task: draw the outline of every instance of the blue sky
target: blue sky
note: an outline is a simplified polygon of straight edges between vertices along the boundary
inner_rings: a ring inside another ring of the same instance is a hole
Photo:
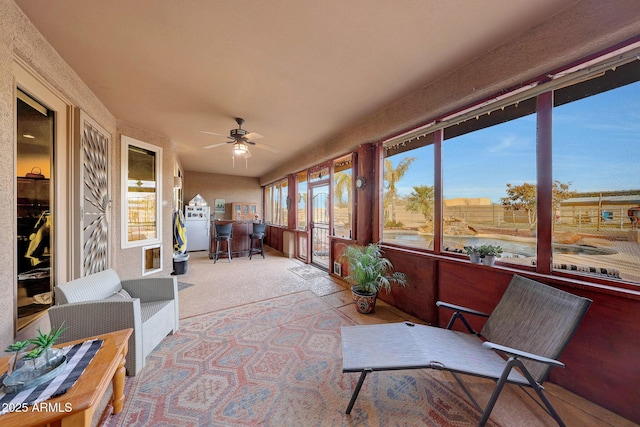
[[[616,89],[555,108],[553,116],[553,178],[564,183],[572,182],[571,189],[577,191],[640,190],[640,81]],[[535,114],[525,117],[445,141],[443,145],[443,163],[444,197],[448,199],[460,197],[489,197],[492,202],[499,203],[501,197],[506,196],[506,183],[518,185],[524,182],[536,183],[535,151],[536,147],[536,131]],[[433,147],[424,147],[389,158],[395,166],[405,157],[416,157],[405,176],[396,185],[400,195],[409,195],[414,185],[422,184],[433,185]]]

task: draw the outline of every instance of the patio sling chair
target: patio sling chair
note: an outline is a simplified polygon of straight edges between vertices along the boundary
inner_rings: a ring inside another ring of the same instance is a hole
[[[446,329],[415,324],[409,322],[342,327],[343,372],[360,372],[360,376],[345,413],[350,413],[367,374],[376,371],[432,368],[451,372],[466,394],[482,415],[478,425],[484,427],[505,383],[533,387],[549,414],[563,427],[563,421],[544,394],[541,385],[552,367],[565,367],[557,359],[573,335],[591,304],[591,300],[568,293],[520,276],[514,275],[507,289],[491,315],[462,307],[440,302],[437,306],[452,309],[454,313]],[[496,387],[483,410],[457,374],[463,374],[487,378],[496,381]],[[479,335],[475,333],[463,314],[488,317]],[[450,330],[456,319],[460,319],[470,333]]]

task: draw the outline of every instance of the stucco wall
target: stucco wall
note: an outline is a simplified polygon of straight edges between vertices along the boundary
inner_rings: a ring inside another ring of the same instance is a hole
[[[231,203],[238,202],[256,203],[258,206],[258,213],[261,220],[264,220],[262,209],[262,192],[258,178],[232,176],[228,175],[213,174],[189,171],[185,171],[184,180],[184,202],[186,206],[196,194],[200,194],[213,208],[215,198],[225,200],[225,214],[216,214],[215,218],[231,220]]]
[[[118,123],[115,118],[49,44],[11,0],[0,0],[0,91],[0,220],[4,226],[0,228],[0,314],[0,349],[14,341],[14,327],[16,272],[15,144],[14,127],[15,116],[14,83],[12,68],[13,58],[19,58],[44,82],[62,97],[72,107],[80,108],[96,121],[112,136],[111,159],[111,191],[112,203],[110,246],[111,264],[123,278],[141,276],[141,250],[120,251],[120,132],[145,142],[163,147],[163,238],[163,275],[172,272],[172,233],[171,222],[173,190],[173,171],[177,159],[175,149],[166,137],[136,128],[125,123]],[[33,330],[37,324],[26,329]]]
[[[13,58],[20,58],[43,80],[71,104],[81,108],[110,133],[114,134],[116,126],[115,118],[100,102],[67,64],[58,55],[11,0],[1,0],[0,6],[0,67],[0,220],[5,226],[0,228],[0,275],[0,349],[5,347],[14,340],[15,289],[16,277],[15,271],[16,253],[15,162],[14,111],[14,84],[12,70]]]
[[[112,206],[112,217],[111,227],[112,239],[111,254],[112,266],[119,274],[122,279],[140,277],[142,273],[142,247],[121,249],[121,240],[122,223],[121,218],[122,205],[121,198],[121,180],[120,171],[122,167],[121,134],[146,143],[162,148],[162,225],[162,247],[163,271],[154,275],[170,274],[173,270],[172,258],[173,248],[173,230],[172,225],[173,203],[173,179],[176,162],[176,154],[170,141],[166,136],[146,130],[141,129],[122,121],[118,120],[115,142],[115,151],[113,159],[113,193],[118,197],[113,197]]]
[[[467,65],[451,72],[400,99],[351,127],[348,132],[342,133],[311,150],[307,150],[295,159],[289,159],[273,171],[260,178],[261,183],[265,184],[333,158],[343,153],[353,151],[358,145],[381,141],[428,123],[432,120],[463,107],[498,93],[503,89],[510,88],[636,36],[640,33],[640,2],[636,0],[584,0],[578,2],[540,25],[509,40],[495,50],[470,61]]]

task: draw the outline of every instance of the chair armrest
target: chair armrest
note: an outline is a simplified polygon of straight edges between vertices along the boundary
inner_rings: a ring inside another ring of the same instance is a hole
[[[93,301],[58,305],[51,307],[48,311],[51,327],[56,328],[64,323],[66,329],[59,338],[59,342],[71,341],[124,329],[134,328],[134,335],[140,335],[141,327],[141,311],[139,299],[126,300]]]
[[[48,311],[51,327],[56,328],[64,323],[66,329],[59,338],[59,342],[64,342],[86,338],[95,335],[99,335],[124,329],[133,328],[133,332],[128,341],[128,349],[125,367],[129,375],[136,375],[144,365],[141,308],[139,298],[128,300],[105,300],[74,303],[53,306]]]
[[[469,308],[448,303],[440,301],[437,301],[436,304],[439,307],[448,308],[454,310],[454,312],[446,328],[447,329],[451,329],[457,319],[461,320],[466,328],[467,328],[468,332],[477,336],[481,335],[473,329],[466,319],[462,313],[474,315],[482,317],[489,317],[489,314],[475,310]]]
[[[465,307],[456,305],[441,301],[437,301],[436,304],[439,307],[448,308],[453,310],[457,312],[461,312],[476,315],[483,317],[487,317],[487,319],[490,315],[490,314],[482,312]]]
[[[141,303],[147,302],[177,299],[178,294],[177,279],[174,277],[156,277],[152,278],[141,278],[121,281],[122,287],[134,298],[140,298]]]
[[[509,347],[486,341],[482,344],[484,347],[513,356],[523,358],[534,361],[547,364],[556,367],[565,367],[564,363],[557,360],[541,356]]]

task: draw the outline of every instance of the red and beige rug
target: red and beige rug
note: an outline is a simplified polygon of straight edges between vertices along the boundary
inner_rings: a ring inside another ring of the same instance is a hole
[[[311,292],[305,291],[231,309],[211,313],[182,320],[180,332],[166,338],[148,358],[145,368],[137,377],[127,378],[125,407],[120,414],[111,416],[101,425],[106,427],[117,426],[412,426],[471,426],[476,424],[479,414],[473,407],[450,389],[442,373],[425,371],[398,371],[373,374],[368,377],[351,414],[345,416],[345,410],[359,374],[343,374],[341,368],[340,327],[354,323]]]

